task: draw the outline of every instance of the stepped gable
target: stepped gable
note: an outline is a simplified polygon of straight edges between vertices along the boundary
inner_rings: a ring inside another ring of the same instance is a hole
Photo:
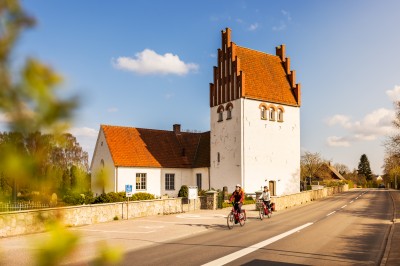
[[[236,45],[235,43],[231,42],[231,31],[228,27],[222,34],[222,48],[218,50],[218,66],[214,66],[214,83],[210,83],[210,106],[212,107],[241,98],[246,98],[293,106],[301,106],[301,93],[300,84],[296,84],[295,71],[290,69],[290,58],[286,57],[285,44],[276,48],[276,56]]]

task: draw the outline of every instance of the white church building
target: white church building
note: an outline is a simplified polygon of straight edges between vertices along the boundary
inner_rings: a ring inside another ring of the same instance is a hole
[[[201,189],[222,189],[225,185],[231,193],[237,183],[241,184],[247,193],[253,193],[265,185],[269,186],[273,195],[293,194],[300,191],[300,109],[301,103],[300,84],[295,84],[295,71],[290,70],[290,59],[286,57],[284,44],[276,48],[276,56],[239,46],[231,41],[231,30],[227,28],[222,34],[222,47],[218,51],[218,64],[213,70],[214,82],[210,84],[210,131],[202,133],[181,132],[180,125],[174,125],[172,131],[101,125],[91,165],[92,179],[92,190],[95,194],[124,191],[126,184],[133,184],[133,192],[143,191],[160,196],[164,195],[177,196],[181,185],[197,186]],[[100,179],[101,173],[106,176],[106,180]]]

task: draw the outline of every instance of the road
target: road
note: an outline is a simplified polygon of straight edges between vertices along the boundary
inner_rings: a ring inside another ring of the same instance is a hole
[[[287,211],[281,215],[277,215],[266,221],[252,219],[242,228],[238,227],[231,230],[220,228],[213,232],[175,241],[128,253],[125,257],[124,264],[128,265],[132,261],[140,261],[144,265],[221,265],[226,263],[230,265],[338,265],[375,265],[380,264],[386,242],[385,237],[388,231],[392,213],[392,207],[388,192],[384,190],[372,190],[370,191],[354,191],[338,195],[301,207]]]
[[[81,234],[81,242],[76,252],[62,263],[68,265],[88,265],[88,261],[92,260],[96,253],[96,247],[103,241],[112,247],[119,246],[124,252],[123,265],[275,265],[379,265],[385,248],[393,211],[390,195],[387,190],[353,190],[298,207],[274,213],[271,219],[258,220],[256,211],[248,211],[248,219],[244,227],[236,226],[230,231],[226,226],[226,218],[227,210],[205,211],[175,215],[151,217],[86,226],[70,229]],[[36,243],[47,236],[43,233],[0,240],[0,250],[3,250],[1,265],[31,265],[35,247],[29,243]]]

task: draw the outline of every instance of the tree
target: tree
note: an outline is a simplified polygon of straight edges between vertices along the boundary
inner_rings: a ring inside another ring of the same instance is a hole
[[[317,153],[305,152],[301,157],[301,162],[300,160],[301,166],[301,175],[302,179],[310,178],[308,179],[310,179],[316,176],[316,174],[320,171],[321,167],[324,162],[319,153]]]
[[[350,173],[350,171],[347,165],[338,163],[336,163],[335,162],[334,167],[340,174],[344,176],[345,175],[349,173]]]
[[[367,154],[363,154],[360,159],[360,161],[358,165],[358,174],[363,176],[365,177],[367,181],[372,181],[372,172],[371,170],[369,161],[366,155]]]

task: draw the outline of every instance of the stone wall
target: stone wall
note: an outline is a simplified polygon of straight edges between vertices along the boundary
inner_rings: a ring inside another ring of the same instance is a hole
[[[45,226],[48,221],[58,219],[67,226],[78,226],[91,224],[111,221],[115,219],[124,219],[148,216],[173,214],[200,209],[202,198],[199,198],[196,202],[192,201],[188,204],[182,204],[182,198],[170,198],[166,199],[161,199],[141,201],[123,202],[102,204],[86,205],[57,208],[51,208],[47,209],[0,213],[0,237],[14,236],[16,235],[41,232],[45,230]]]
[[[312,201],[324,198],[341,192],[348,191],[348,185],[336,187],[328,187],[321,189],[305,191],[298,193],[284,196],[276,197],[272,197],[271,201],[275,203],[275,210],[281,210],[306,203]]]

